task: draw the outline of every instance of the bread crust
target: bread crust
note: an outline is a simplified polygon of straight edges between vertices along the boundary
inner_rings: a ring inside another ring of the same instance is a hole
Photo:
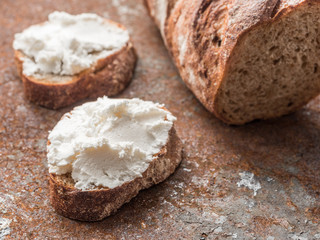
[[[92,190],[83,191],[75,188],[71,178],[66,175],[59,176],[54,174],[49,174],[50,200],[52,205],[57,213],[69,218],[84,221],[98,221],[114,213],[124,204],[128,202],[137,195],[139,191],[150,187],[163,181],[173,173],[181,161],[182,153],[182,143],[178,136],[173,125],[170,131],[168,140],[165,146],[160,151],[143,174],[142,176],[115,188],[111,189],[102,187]]]
[[[105,95],[110,97],[118,94],[128,86],[132,78],[136,64],[137,56],[130,40],[128,43],[119,50],[108,56],[99,60],[91,67],[73,76],[68,76],[46,75],[42,77],[26,76],[23,72],[23,63],[24,53],[15,49],[14,54],[15,62],[24,87],[24,93],[26,98],[30,101],[38,105],[51,109],[57,109],[68,106],[83,99],[101,97]],[[110,23],[115,25],[120,28],[125,29],[122,25],[106,20]],[[59,77],[62,81],[56,82],[51,80],[55,77]]]
[[[144,0],[151,16],[161,30],[162,36],[167,47],[173,58],[183,80],[189,88],[206,108],[220,119],[229,124],[242,124],[246,122],[231,122],[226,118],[218,107],[220,99],[219,92],[221,89],[221,85],[225,78],[233,52],[241,41],[246,37],[246,34],[252,30],[265,24],[272,24],[296,9],[296,8],[307,4],[316,3],[320,4],[318,0],[299,0],[295,1],[287,0],[236,0],[232,1],[222,0],[203,0],[199,1],[187,0],[166,0],[168,3],[164,13],[165,19],[163,24],[159,25],[159,15],[161,12],[157,7],[157,2],[162,0]],[[275,113],[264,117],[267,118],[276,117],[287,113]],[[314,97],[310,95],[310,99]]]

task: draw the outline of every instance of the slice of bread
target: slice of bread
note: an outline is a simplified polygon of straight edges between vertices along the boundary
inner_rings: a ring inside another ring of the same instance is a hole
[[[163,181],[173,173],[181,161],[182,155],[182,143],[177,134],[173,123],[175,119],[170,112],[161,105],[136,99],[129,100],[125,99],[109,99],[104,97],[95,102],[90,102],[76,108],[69,113],[65,114],[55,127],[50,133],[48,139],[48,151],[50,195],[51,204],[59,214],[69,218],[85,221],[98,221],[114,213],[124,204],[130,201],[141,190]]]
[[[171,175],[179,164],[181,160],[182,145],[181,141],[177,135],[173,126],[169,134],[169,138],[167,143],[161,150],[150,164],[146,171],[139,177],[118,187],[112,189],[104,187],[97,187],[96,189],[83,191],[75,188],[74,181],[69,174],[60,175],[50,174],[49,185],[50,183],[50,200],[52,205],[58,213],[69,218],[84,221],[98,221],[114,213],[124,204],[128,202],[137,195],[139,191],[150,187],[163,181]]]
[[[29,56],[19,49],[15,49],[14,53],[16,66],[23,83],[25,96],[30,101],[41,106],[52,109],[57,109],[68,106],[80,100],[88,98],[95,98],[103,96],[113,96],[118,94],[125,89],[130,82],[133,74],[137,58],[136,54],[130,39],[120,48],[111,50],[108,55],[98,59],[87,68],[78,73],[70,75],[50,73],[43,73],[25,74],[24,64],[26,60],[34,62],[34,57]],[[109,20],[103,19],[104,23],[106,27],[110,26],[121,31],[127,31],[124,26]],[[97,55],[97,52],[93,51],[90,55]],[[32,26],[32,27],[45,25],[45,23]]]

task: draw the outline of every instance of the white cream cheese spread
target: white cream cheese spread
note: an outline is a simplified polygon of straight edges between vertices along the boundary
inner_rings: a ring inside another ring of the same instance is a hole
[[[28,76],[32,76],[37,74],[74,75],[92,66],[96,61],[109,55],[122,48],[129,40],[129,35],[127,30],[121,28],[115,24],[104,19],[95,14],[85,13],[78,15],[73,15],[63,12],[53,12],[48,17],[48,21],[41,24],[31,26],[21,33],[15,34],[15,38],[13,44],[13,49],[22,51],[25,56],[23,66],[23,73]]]
[[[75,108],[69,113],[65,114],[50,133],[48,138],[49,142],[47,149],[47,155],[49,166],[49,172],[60,175],[70,173],[75,182],[75,187],[84,190],[93,188],[99,186],[114,188],[134,179],[141,176],[143,172],[147,169],[154,157],[168,141],[169,133],[176,118],[169,112],[163,109],[163,105],[138,99],[111,99],[104,97],[94,102],[85,103],[81,106]]]

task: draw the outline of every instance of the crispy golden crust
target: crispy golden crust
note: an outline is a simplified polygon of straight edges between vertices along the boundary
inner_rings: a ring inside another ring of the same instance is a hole
[[[142,176],[113,189],[105,188],[98,188],[94,190],[83,191],[75,188],[73,184],[73,181],[70,175],[63,175],[59,176],[54,174],[50,174],[49,185],[50,183],[50,200],[52,205],[58,213],[66,217],[83,221],[98,221],[114,213],[124,204],[128,202],[137,195],[140,190],[148,188],[153,185],[162,182],[173,173],[181,161],[182,144],[173,126],[169,133],[169,138],[167,143],[157,155],[157,157],[152,161],[147,169],[142,175]]]
[[[65,107],[83,99],[90,98],[95,98],[105,96],[113,96],[118,94],[125,89],[132,79],[137,58],[135,51],[131,42],[128,42],[126,46],[123,47],[118,51],[100,60],[93,66],[89,69],[82,71],[82,72],[71,77],[48,75],[42,78],[31,76],[27,76],[23,74],[23,60],[24,54],[20,51],[15,50],[15,61],[18,71],[23,83],[25,96],[28,100],[36,104],[47,108],[54,109]],[[52,81],[52,79],[57,77],[61,78],[59,82]],[[107,21],[119,27],[125,28],[119,24],[109,21]]]

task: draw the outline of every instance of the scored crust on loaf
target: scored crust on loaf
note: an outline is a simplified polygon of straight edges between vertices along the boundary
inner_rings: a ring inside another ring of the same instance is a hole
[[[146,170],[142,173],[142,177],[138,177],[117,187],[112,189],[105,187],[97,187],[92,190],[81,190],[74,187],[74,181],[69,174],[60,175],[50,174],[49,185],[50,183],[50,200],[52,205],[58,213],[68,218],[86,221],[98,221],[114,213],[124,204],[128,202],[137,195],[139,191],[148,188],[153,185],[162,182],[173,173],[181,161],[182,145],[181,141],[177,135],[174,126],[172,126],[167,143],[154,158]]]
[[[130,82],[132,78],[137,58],[137,56],[130,40],[122,48],[105,57],[98,60],[89,68],[84,70],[79,73],[72,76],[68,75],[42,74],[37,74],[28,76],[23,73],[23,63],[25,58],[28,58],[21,50],[14,50],[15,57],[15,61],[18,71],[23,83],[25,97],[30,101],[36,104],[47,108],[54,109],[65,107],[83,99],[90,98],[95,98],[105,96],[113,96],[118,94],[125,89]],[[125,27],[112,21],[104,19],[105,22],[112,25],[125,30]]]
[[[313,0],[300,0],[296,1],[282,0],[245,1],[239,0],[232,1],[222,0],[213,1],[207,0],[198,1],[186,0],[165,0],[160,4],[161,0],[145,0],[147,6],[151,15],[160,29],[166,44],[177,66],[183,80],[205,107],[225,122],[231,124],[242,124],[257,119],[275,118],[294,111],[309,101],[320,93],[320,81],[318,67],[320,63],[318,57],[320,53],[319,42],[319,22],[320,2]]]

